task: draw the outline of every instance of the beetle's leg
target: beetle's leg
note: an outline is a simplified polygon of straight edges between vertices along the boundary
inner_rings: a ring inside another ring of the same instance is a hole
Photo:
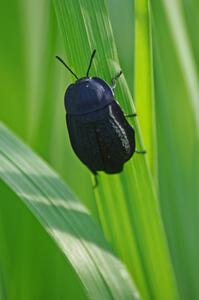
[[[125,117],[128,117],[126,118],[131,117],[136,117],[138,115],[136,113],[132,113],[130,114],[125,114]]]
[[[98,176],[97,172],[92,172],[93,176],[93,189],[95,189],[98,185],[98,177],[96,176]]]
[[[116,82],[117,80],[122,74],[123,73],[121,69],[120,72],[115,75],[116,76],[112,78],[112,81],[111,88],[114,90],[116,86]]]
[[[146,150],[137,150],[136,148],[135,153],[140,154],[146,154],[147,153]]]

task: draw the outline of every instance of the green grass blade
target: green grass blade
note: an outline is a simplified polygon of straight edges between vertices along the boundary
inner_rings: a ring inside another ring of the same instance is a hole
[[[155,95],[156,113],[157,121],[159,180],[160,201],[164,223],[167,234],[175,271],[180,293],[180,299],[198,299],[199,292],[199,288],[197,280],[198,276],[199,264],[198,258],[199,246],[198,230],[199,226],[198,218],[199,210],[197,198],[199,198],[199,187],[198,183],[199,173],[198,151],[199,147],[197,122],[199,107],[198,80],[192,53],[192,48],[187,35],[187,30],[179,1],[173,1],[172,4],[168,1],[151,1],[153,17],[153,30],[155,54]],[[197,37],[197,28],[195,34]]]
[[[149,0],[139,0],[135,2],[135,57],[134,88],[134,95],[136,106],[136,111],[139,117],[140,124],[145,144],[147,151],[150,168],[153,175],[157,176],[156,156],[155,123],[154,103],[153,94],[153,72],[152,49],[151,28],[149,14]]]
[[[69,299],[88,300],[82,284],[74,269],[67,260],[54,241],[35,217],[20,198],[0,179],[0,193],[1,197],[0,206],[0,260],[3,282],[3,294],[10,300],[14,300],[18,299],[23,300],[39,300],[46,299],[50,300],[59,299]]]
[[[2,300],[6,300],[7,299],[5,289],[6,291],[5,286],[4,280],[3,276],[1,266],[0,267],[0,299]]]
[[[121,68],[123,71],[128,84],[129,89],[133,94],[133,89],[134,83],[132,79],[134,67],[134,58],[132,54],[134,51],[134,5],[133,1],[125,1],[125,5],[121,0],[107,0],[108,4],[108,9],[110,16],[111,25],[113,30],[114,38],[116,44]],[[119,19],[118,17],[119,14]]]
[[[113,254],[109,248],[98,227],[92,219],[87,211],[75,197],[60,178],[44,162],[22,143],[1,124],[0,131],[0,176],[20,198],[27,206],[45,229],[53,239],[72,265],[81,280],[90,299],[112,299],[140,299],[125,268]]]
[[[198,136],[199,141],[199,120],[198,116],[199,106],[199,91],[198,76],[192,52],[191,47],[187,33],[183,16],[181,12],[182,8],[179,1],[172,1],[162,0],[163,6],[167,20],[167,23],[169,27],[173,40],[176,52],[177,52],[178,58],[184,79],[184,83],[187,85],[187,89],[189,93],[190,97],[189,97],[192,110],[192,114],[193,114],[196,125],[195,125]],[[175,26],[177,22],[178,26]]]
[[[1,81],[0,90],[0,104],[1,108],[0,113],[0,119],[10,125],[10,127],[14,128],[17,133],[24,136],[27,136],[27,126],[23,125],[27,123],[27,95],[26,90],[24,87],[26,83],[26,77],[23,46],[23,40],[21,32],[21,21],[20,16],[17,12],[18,8],[18,1],[12,2],[12,6],[7,2],[1,3],[0,18],[0,34],[1,38],[0,57],[0,83]]]
[[[183,0],[182,2],[181,0],[181,8],[180,12],[182,15],[184,19],[184,27],[186,31],[187,38],[190,44],[193,55],[195,62],[195,67],[198,74],[199,76],[199,39],[195,38],[197,34],[197,29],[199,26],[198,12],[199,8],[199,4],[198,0],[194,0],[190,1]]]
[[[125,169],[120,176],[116,175],[109,176],[104,174],[100,174],[99,179],[99,185],[96,191],[97,204],[101,223],[107,237],[118,254],[126,264],[136,282],[143,299],[177,299],[177,295],[174,277],[163,229],[154,185],[144,156],[135,155],[133,159],[125,166]],[[84,0],[72,1],[54,0],[55,8],[65,47],[67,62],[79,77],[84,76],[92,50],[97,47],[97,54],[91,72],[91,76],[96,75],[103,78],[109,82],[116,72],[120,69],[109,16],[107,12],[106,1],[82,1]],[[128,113],[134,111],[134,105],[127,85],[123,76],[119,81],[115,94],[123,109]],[[137,149],[143,149],[140,132],[137,120],[132,121],[136,129]]]

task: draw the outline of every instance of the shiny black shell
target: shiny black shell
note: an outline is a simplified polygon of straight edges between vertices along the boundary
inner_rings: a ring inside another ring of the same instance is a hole
[[[81,161],[95,174],[99,171],[103,171],[109,174],[118,173],[122,171],[124,163],[129,160],[135,151],[135,135],[134,130],[130,124],[127,121],[119,105],[115,100],[112,88],[103,80],[97,77],[91,78],[88,77],[77,80],[75,84],[70,85],[66,91],[65,96],[66,119],[70,140],[74,151]]]

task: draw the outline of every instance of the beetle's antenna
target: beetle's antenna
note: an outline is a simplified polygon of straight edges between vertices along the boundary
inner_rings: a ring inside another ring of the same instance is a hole
[[[70,66],[67,66],[65,62],[58,56],[55,57],[70,71],[73,75],[73,77],[74,75],[76,79],[78,79],[77,75],[68,67]]]
[[[92,54],[90,60],[88,68],[86,75],[88,77],[89,76],[89,72],[92,64],[93,59],[96,53],[96,49],[94,49]]]

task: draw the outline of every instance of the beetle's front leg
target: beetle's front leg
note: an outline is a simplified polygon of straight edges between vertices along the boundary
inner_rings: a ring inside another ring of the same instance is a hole
[[[132,113],[130,114],[125,114],[125,117],[128,117],[126,118],[131,117],[136,117],[138,115],[136,113]]]
[[[146,150],[137,150],[136,148],[135,153],[140,154],[146,154],[147,153]]]
[[[98,173],[95,171],[91,170],[93,178],[92,182],[93,180],[93,188],[94,190],[97,186],[98,188]]]
[[[116,76],[112,78],[112,81],[111,88],[114,90],[116,86],[116,82],[117,80],[122,74],[123,73],[121,69],[120,72],[115,75]]]

